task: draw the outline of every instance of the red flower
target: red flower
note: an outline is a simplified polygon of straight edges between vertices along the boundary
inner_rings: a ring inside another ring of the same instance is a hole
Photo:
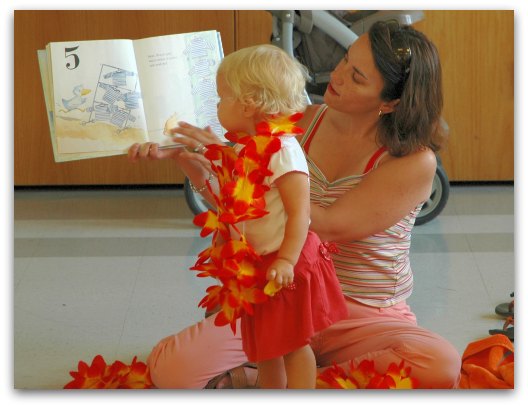
[[[404,367],[403,359],[400,364],[391,363],[388,368],[386,374],[381,374],[376,371],[374,367],[374,361],[370,360],[364,360],[356,367],[352,361],[350,363],[348,372],[336,364],[324,370],[317,378],[317,388],[350,389],[413,389],[418,387],[418,379],[410,377],[411,367]]]
[[[219,229],[220,226],[218,220],[217,214],[211,210],[202,213],[195,216],[193,222],[196,225],[202,227],[200,235],[202,237],[204,237],[215,231]]]
[[[404,363],[402,360],[399,365],[392,363],[388,366],[387,374],[392,380],[390,388],[401,389],[412,389],[418,387],[418,379],[410,377],[411,367],[404,367]]]
[[[77,372],[71,371],[70,375],[75,379],[68,383],[63,387],[66,389],[148,389],[153,387],[147,365],[137,361],[137,357],[134,358],[129,366],[120,361],[115,361],[111,366],[108,366],[101,355],[96,355],[89,367],[84,361],[79,361]]]
[[[296,113],[288,117],[282,116],[273,118],[270,122],[270,127],[272,134],[277,135],[281,135],[285,133],[292,134],[302,134],[304,130],[300,128],[295,125],[296,121],[297,122],[303,117],[303,113]]]

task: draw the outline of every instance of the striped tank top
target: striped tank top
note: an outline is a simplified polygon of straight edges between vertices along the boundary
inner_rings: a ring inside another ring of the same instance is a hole
[[[395,304],[409,297],[412,293],[413,277],[409,259],[409,254],[411,239],[411,231],[422,204],[420,204],[404,218],[390,228],[358,241],[334,242],[339,252],[332,254],[335,267],[344,295],[357,301],[374,307],[387,307]],[[305,151],[310,174],[310,189],[311,201],[323,207],[327,207],[347,191],[355,187],[369,171],[376,168],[381,159],[387,152],[383,146],[371,158],[365,169],[363,174],[349,176],[330,182],[308,155],[309,145],[326,111],[327,106],[323,105],[316,114],[300,143]]]

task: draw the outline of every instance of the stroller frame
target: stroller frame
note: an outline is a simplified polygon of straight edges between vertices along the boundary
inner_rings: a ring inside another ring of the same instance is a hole
[[[310,78],[307,83],[306,94],[309,103],[322,103],[324,93],[330,77],[330,73],[345,53],[348,47],[362,34],[366,32],[374,22],[382,20],[395,20],[402,24],[410,25],[424,18],[423,11],[382,10],[359,11],[351,13],[343,11],[309,10],[268,10],[272,17],[272,32],[271,43],[281,48],[291,56],[297,59],[308,68]],[[437,154],[437,167],[432,186],[430,197],[424,204],[414,224],[420,225],[430,221],[440,214],[447,202],[449,195],[449,181],[441,162],[440,158]],[[184,184],[184,193],[187,204],[195,215],[212,208],[199,194],[192,192],[189,181],[186,177]],[[324,45],[327,55],[318,61],[318,54],[322,52],[320,47],[310,43],[315,37]],[[448,129],[447,124],[443,121],[444,128]]]

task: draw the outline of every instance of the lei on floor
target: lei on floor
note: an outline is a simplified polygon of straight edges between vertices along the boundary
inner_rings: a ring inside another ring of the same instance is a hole
[[[101,355],[97,355],[89,365],[81,360],[78,364],[78,371],[69,372],[74,379],[65,385],[63,389],[150,389],[155,388],[151,380],[149,370],[145,363],[137,361],[137,356],[133,359],[131,364],[127,365],[120,361],[115,361],[109,366]],[[410,377],[410,367],[404,367],[403,361],[398,365],[392,363],[385,374],[380,374],[374,370],[374,361],[364,360],[356,367],[351,361],[348,371],[335,364],[322,372],[317,378],[317,389],[413,389],[418,387],[417,379]]]
[[[411,367],[404,367],[403,359],[400,364],[392,363],[389,366],[385,374],[381,374],[375,371],[374,361],[370,360],[364,360],[356,366],[353,362],[350,362],[348,371],[335,364],[322,372],[317,378],[317,389],[414,389],[418,387],[418,379],[410,377]]]
[[[78,371],[71,371],[70,374],[74,379],[65,385],[63,389],[149,389],[154,387],[151,380],[148,368],[145,363],[137,361],[137,357],[134,357],[131,364],[127,365],[120,361],[116,361],[109,366],[101,355],[95,356],[90,365],[80,360],[78,364]]]
[[[197,263],[190,269],[199,271],[198,277],[215,277],[220,284],[210,286],[206,291],[206,295],[198,305],[209,311],[221,308],[214,321],[217,326],[230,324],[232,331],[236,332],[236,320],[244,313],[252,315],[253,305],[262,303],[281,289],[272,282],[267,282],[263,273],[258,273],[256,266],[261,259],[236,225],[239,222],[261,218],[267,214],[264,193],[270,189],[264,182],[265,178],[273,174],[268,168],[271,157],[281,148],[281,140],[277,137],[287,134],[300,134],[304,131],[294,124],[303,116],[300,112],[290,116],[273,117],[270,121],[259,123],[256,127],[256,135],[228,132],[225,136],[228,140],[244,147],[237,153],[233,146],[213,144],[207,146],[205,157],[211,162],[211,166],[218,182],[218,194],[214,193],[210,183],[206,182],[209,192],[214,196],[217,211],[209,210],[194,217],[194,223],[202,228],[200,235],[204,237],[212,233],[212,241],[211,246],[199,253]],[[232,239],[232,233],[241,237]]]

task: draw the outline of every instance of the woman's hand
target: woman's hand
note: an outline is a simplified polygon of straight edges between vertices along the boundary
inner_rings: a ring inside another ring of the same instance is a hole
[[[194,152],[200,152],[201,147],[211,144],[223,144],[219,138],[215,135],[210,126],[203,129],[189,124],[185,122],[180,121],[177,126],[167,130],[168,133],[176,136],[172,139],[176,142],[184,145]]]
[[[184,122],[179,122],[177,127],[171,128],[167,130],[168,133],[174,135],[173,140],[179,146],[164,148],[160,148],[159,144],[149,142],[141,144],[136,143],[131,146],[128,151],[128,157],[131,162],[148,159],[149,160],[172,159],[176,160],[180,166],[185,161],[192,161],[204,168],[208,172],[212,171],[209,160],[204,157],[205,146],[211,144],[223,144],[208,125],[204,130]]]
[[[168,129],[167,132],[174,135],[173,140],[174,142],[182,144],[188,148],[177,157],[184,159],[193,160],[201,165],[206,171],[211,172],[211,165],[208,159],[203,155],[206,150],[205,146],[212,144],[224,144],[212,130],[210,126],[208,126],[203,129],[189,124],[185,122],[178,122],[178,126]]]
[[[165,158],[175,159],[182,154],[185,150],[185,148],[180,146],[164,149],[160,149],[159,144],[155,143],[148,142],[142,144],[136,143],[131,146],[128,151],[128,158],[131,162],[135,162],[146,159],[152,160],[167,159]]]
[[[193,158],[202,161],[199,156],[203,156],[204,151],[204,146],[211,144],[223,144],[208,125],[205,129],[202,129],[184,122],[180,121],[176,127],[166,129],[166,133],[173,135],[172,140],[179,145],[162,149],[157,143],[148,142],[142,144],[136,143],[131,146],[128,151],[128,157],[133,162],[142,159],[149,159],[154,160],[170,158],[179,158],[182,154],[187,158]]]

